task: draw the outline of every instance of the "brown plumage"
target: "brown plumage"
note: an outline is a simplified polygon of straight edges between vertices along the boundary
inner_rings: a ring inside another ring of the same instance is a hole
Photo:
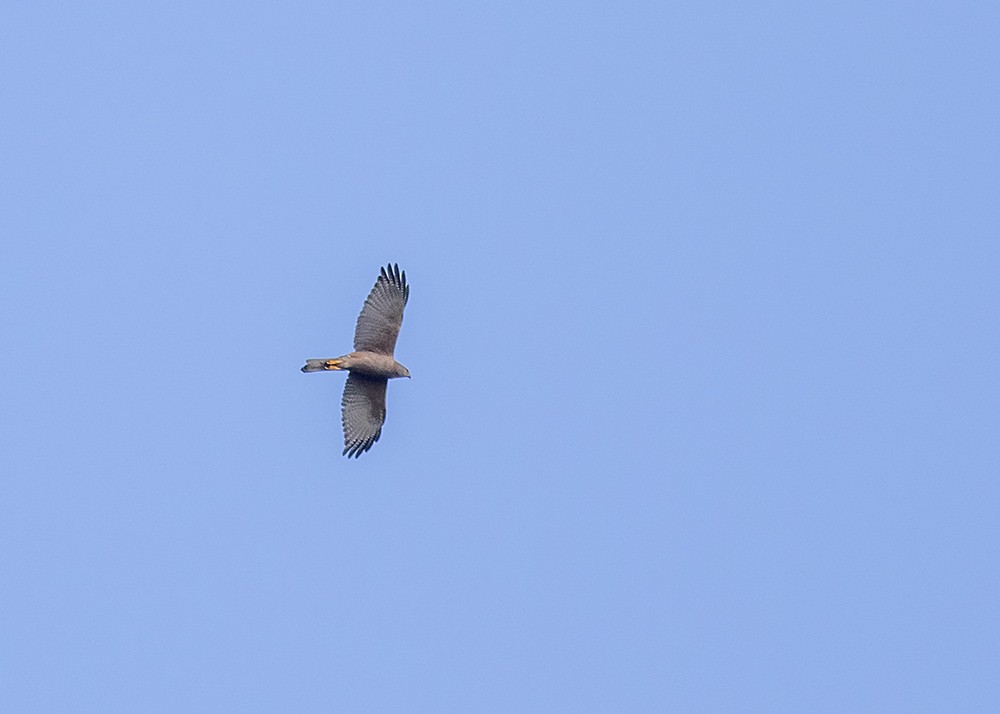
[[[394,359],[393,355],[409,293],[405,272],[400,271],[396,263],[383,268],[362,309],[357,321],[354,339],[354,352],[337,358],[307,360],[302,372],[333,371],[349,371],[342,399],[342,419],[345,444],[344,455],[356,457],[370,449],[380,436],[386,413],[386,390],[388,378],[411,377],[408,369]]]

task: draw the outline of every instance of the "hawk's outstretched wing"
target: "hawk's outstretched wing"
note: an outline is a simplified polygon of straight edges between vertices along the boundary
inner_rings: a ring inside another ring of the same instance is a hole
[[[395,263],[384,268],[367,298],[357,321],[354,340],[354,350],[359,351],[369,351],[392,356],[403,319],[403,311],[408,299],[409,287],[406,283],[405,271],[401,272]]]
[[[356,457],[370,449],[380,436],[386,413],[386,393],[387,379],[368,377],[352,371],[348,376],[342,399],[342,419],[345,444],[344,455]]]

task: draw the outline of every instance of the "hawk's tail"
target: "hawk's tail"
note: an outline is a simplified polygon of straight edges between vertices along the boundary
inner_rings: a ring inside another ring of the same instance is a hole
[[[308,359],[305,366],[301,368],[301,372],[312,372],[328,370],[341,370],[346,369],[341,364],[343,358],[335,359]]]

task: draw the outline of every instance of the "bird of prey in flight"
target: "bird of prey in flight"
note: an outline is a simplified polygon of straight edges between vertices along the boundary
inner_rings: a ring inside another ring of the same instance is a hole
[[[380,275],[365,302],[357,321],[354,339],[354,351],[341,357],[326,359],[308,359],[302,368],[302,372],[335,371],[349,371],[342,399],[342,418],[345,446],[343,455],[356,457],[369,450],[380,437],[386,414],[386,391],[388,378],[410,377],[409,370],[393,358],[394,351],[409,293],[405,272],[400,271],[397,264],[391,264],[380,270]]]

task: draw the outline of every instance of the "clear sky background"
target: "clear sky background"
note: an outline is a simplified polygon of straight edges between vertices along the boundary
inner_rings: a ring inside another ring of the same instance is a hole
[[[728,3],[12,2],[0,8],[0,421],[0,710],[7,712],[787,712],[988,711],[1000,702],[1000,338],[1000,12],[994,3]],[[387,260],[404,267],[413,289],[396,355],[414,378],[391,383],[383,439],[357,461],[343,459],[339,412],[343,374],[300,374],[303,359],[347,353],[362,301]]]

